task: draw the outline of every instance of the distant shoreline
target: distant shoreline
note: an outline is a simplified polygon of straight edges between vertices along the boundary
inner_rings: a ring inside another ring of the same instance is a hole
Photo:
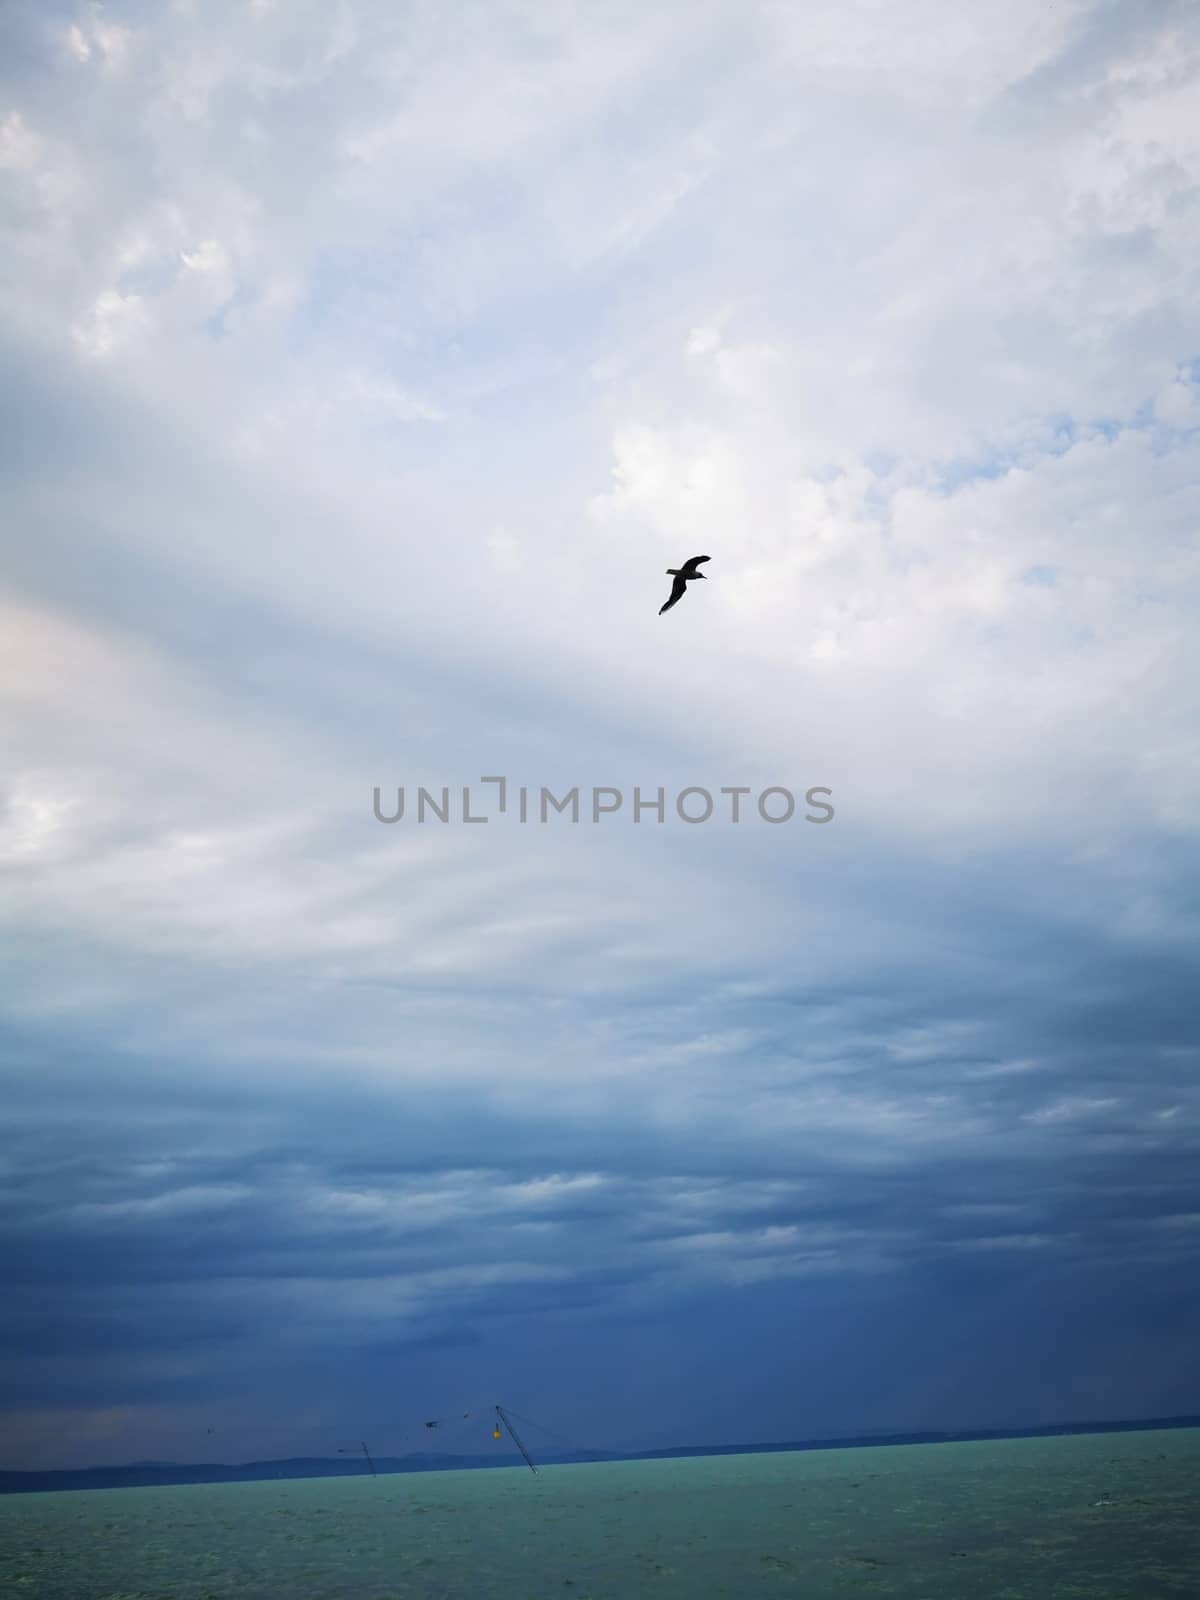
[[[1062,1423],[1043,1426],[877,1434],[765,1444],[686,1445],[631,1452],[581,1451],[534,1455],[538,1464],[559,1465],[865,1448],[1200,1428],[1200,1416],[1101,1422]],[[281,1480],[368,1475],[360,1462],[315,1457],[285,1459],[234,1464],[144,1462],[121,1466],[29,1471],[0,1469],[0,1494]],[[453,1470],[480,1470],[517,1465],[506,1452],[502,1460],[491,1456],[419,1453],[397,1458],[376,1457],[374,1463],[378,1475]]]

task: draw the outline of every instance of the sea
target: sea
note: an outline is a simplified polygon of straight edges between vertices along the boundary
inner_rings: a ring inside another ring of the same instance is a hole
[[[0,1498],[0,1595],[28,1600],[642,1600],[745,1600],[762,1595],[814,1600],[1200,1600],[1200,1428],[1050,1437],[563,1465],[316,1479],[12,1494]]]

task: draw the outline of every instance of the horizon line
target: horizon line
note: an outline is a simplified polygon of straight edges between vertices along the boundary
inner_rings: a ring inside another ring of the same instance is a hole
[[[760,1453],[812,1449],[852,1448],[860,1446],[932,1442],[981,1442],[986,1439],[1017,1438],[1041,1434],[1102,1433],[1106,1431],[1152,1431],[1200,1427],[1200,1415],[1185,1413],[1164,1417],[1060,1421],[1037,1424],[977,1424],[955,1429],[915,1428],[860,1432],[850,1435],[819,1435],[783,1441],[661,1445],[637,1450],[576,1447],[543,1453],[542,1461],[561,1464],[589,1464],[566,1459],[572,1457],[598,1457],[610,1462],[660,1458],[667,1455]],[[106,1463],[88,1466],[41,1468],[0,1468],[0,1483],[13,1477],[40,1478],[162,1470],[199,1471],[232,1471],[307,1463],[326,1464],[339,1469],[333,1476],[358,1476],[347,1469],[349,1463],[332,1455],[291,1455],[233,1462],[150,1459],[124,1463]],[[479,1462],[489,1467],[507,1465],[485,1455],[423,1450],[375,1457],[377,1466],[416,1460],[447,1460]]]

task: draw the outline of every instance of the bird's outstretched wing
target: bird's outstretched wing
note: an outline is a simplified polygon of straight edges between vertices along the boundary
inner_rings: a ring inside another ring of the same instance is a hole
[[[670,596],[660,609],[660,616],[676,604],[686,591],[687,580],[681,572],[675,578]]]
[[[706,555],[700,555],[689,559],[680,570],[683,574],[694,575],[698,567],[702,564],[708,562],[711,558]]]

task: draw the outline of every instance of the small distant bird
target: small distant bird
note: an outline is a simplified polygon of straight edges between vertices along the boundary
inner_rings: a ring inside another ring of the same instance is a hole
[[[688,581],[695,579],[705,579],[706,575],[696,570],[700,565],[711,560],[706,554],[690,558],[681,569],[667,569],[667,574],[673,576],[675,580],[669,598],[660,609],[660,616],[671,608],[683,597]]]

